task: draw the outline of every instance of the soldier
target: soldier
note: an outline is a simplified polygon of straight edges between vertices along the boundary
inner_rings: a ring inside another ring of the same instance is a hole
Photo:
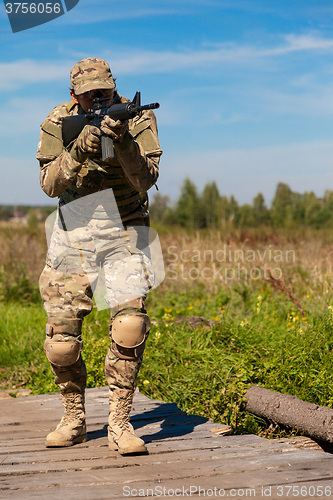
[[[159,161],[162,152],[158,140],[156,120],[152,111],[144,111],[128,122],[114,121],[109,116],[104,117],[100,129],[87,124],[75,140],[65,147],[63,143],[61,125],[63,117],[87,113],[93,106],[92,100],[96,97],[101,97],[119,102],[127,102],[118,94],[109,66],[104,60],[96,58],[85,58],[73,66],[70,76],[71,82],[70,101],[55,107],[42,124],[37,156],[40,163],[40,179],[42,188],[49,197],[59,197],[58,209],[69,207],[74,200],[85,201],[82,197],[112,189],[122,223],[123,235],[119,239],[119,224],[105,218],[106,210],[94,215],[89,229],[81,227],[75,238],[81,257],[83,251],[98,260],[103,254],[107,290],[106,299],[111,310],[110,338],[111,343],[106,356],[105,374],[109,389],[109,407],[108,432],[109,448],[123,454],[147,452],[144,441],[136,435],[129,419],[137,375],[141,365],[146,341],[149,331],[149,319],[145,306],[145,294],[149,287],[149,279],[142,263],[142,255],[137,228],[149,225],[147,191],[157,182]],[[40,277],[40,289],[48,319],[44,349],[59,387],[64,407],[64,415],[56,429],[46,437],[46,447],[70,446],[86,441],[84,394],[86,383],[86,368],[81,355],[82,346],[81,333],[83,318],[92,311],[93,281],[86,271],[71,261],[72,256],[55,250],[60,238],[54,237],[47,256],[46,265]],[[103,252],[98,254],[91,252],[89,245],[94,244],[96,249],[96,238],[91,237],[94,224],[100,217],[103,221]],[[114,140],[114,157],[102,162],[100,142],[101,132]],[[141,296],[128,294],[126,289],[117,294],[112,289],[116,283],[129,288],[134,276],[134,281],[141,283]],[[87,248],[82,250],[82,232],[90,234]],[[116,263],[118,259],[126,259],[126,266],[121,267],[121,274]],[[68,233],[66,225],[62,224],[63,233]]]

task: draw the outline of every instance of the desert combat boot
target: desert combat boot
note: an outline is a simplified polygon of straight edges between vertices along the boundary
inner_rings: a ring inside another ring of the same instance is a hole
[[[109,390],[109,408],[108,431],[109,449],[114,451],[118,450],[121,455],[136,454],[140,454],[147,453],[147,449],[143,440],[136,435],[130,421],[130,414],[134,392],[134,390],[114,388]]]
[[[45,443],[46,447],[68,447],[78,443],[86,442],[87,438],[85,420],[84,393],[66,393],[61,395],[63,404],[65,409],[64,415],[59,424],[54,431],[48,434]]]

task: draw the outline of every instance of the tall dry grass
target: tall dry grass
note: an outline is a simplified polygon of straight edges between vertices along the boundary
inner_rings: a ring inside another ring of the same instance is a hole
[[[26,276],[32,283],[37,283],[45,262],[46,246],[46,242],[44,229],[44,225],[41,223],[32,228],[27,225],[23,225],[16,223],[0,222],[0,267],[5,275],[14,277],[24,272]]]
[[[332,294],[333,272],[333,235],[324,230],[298,229],[294,230],[262,228],[257,230],[229,232],[225,234],[215,231],[188,234],[179,232],[164,234],[160,238],[163,251],[166,275],[164,286],[178,287],[180,285],[191,286],[195,282],[206,286],[208,292],[214,292],[219,286],[228,287],[241,284],[250,286],[271,283],[273,277],[297,296],[316,296],[320,299],[329,300]]]
[[[219,231],[198,231],[193,233],[160,231],[160,240],[164,258],[165,278],[162,287],[175,290],[180,286],[189,287],[199,283],[206,287],[208,293],[212,293],[220,287],[228,287],[238,285],[260,285],[269,281],[272,276],[284,282],[296,296],[315,295],[321,298],[328,298],[332,295],[333,269],[333,235],[325,230],[298,229],[294,230],[263,228],[255,230],[229,230],[223,233]],[[12,223],[0,223],[0,267],[5,274],[15,279],[24,272],[31,283],[37,285],[39,276],[43,268],[47,249],[43,224],[39,224],[33,228]]]

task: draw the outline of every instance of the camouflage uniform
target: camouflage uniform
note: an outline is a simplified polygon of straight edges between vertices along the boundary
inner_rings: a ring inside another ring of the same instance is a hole
[[[111,220],[104,220],[103,231],[103,251],[98,255],[89,246],[93,241],[96,250],[96,241],[92,238],[94,218],[89,230],[83,224],[74,238],[79,249],[88,232],[86,252],[94,258],[103,256],[108,293],[107,302],[111,308],[110,345],[106,358],[105,371],[110,390],[130,391],[130,400],[136,385],[136,378],[141,364],[146,339],[149,332],[149,319],[145,307],[145,294],[149,287],[149,278],[142,263],[142,248],[147,242],[138,242],[138,227],[149,225],[147,191],[155,184],[158,177],[159,159],[162,153],[158,140],[156,120],[152,111],[145,111],[129,121],[127,130],[122,141],[114,143],[115,157],[103,162],[100,155],[89,155],[82,164],[71,153],[72,143],[64,148],[61,125],[63,117],[85,113],[80,105],[71,100],[54,108],[42,125],[37,157],[40,163],[40,177],[42,189],[51,197],[59,197],[59,207],[65,207],[68,203],[94,193],[112,188],[121,220],[121,228]],[[45,351],[62,394],[83,394],[86,383],[86,368],[81,355],[82,344],[81,333],[83,318],[92,311],[93,284],[84,267],[67,265],[59,252],[55,254],[50,246],[45,267],[40,278],[40,289],[48,319],[46,331]],[[70,73],[75,95],[95,89],[116,87],[106,61],[95,58],[87,58],[76,64]],[[112,297],[112,289],[130,287],[132,277],[138,276],[142,283],[142,296],[121,300]],[[117,259],[127,258],[127,269],[117,275]],[[119,102],[127,101],[116,92],[114,98]],[[53,243],[59,241],[53,234]],[[67,251],[65,259],[71,258]]]

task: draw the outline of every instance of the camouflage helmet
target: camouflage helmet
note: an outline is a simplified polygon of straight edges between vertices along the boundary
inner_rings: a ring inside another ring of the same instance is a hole
[[[115,83],[111,73],[109,65],[103,59],[95,58],[85,58],[76,63],[71,70],[70,76],[71,88],[77,96],[91,90],[100,89],[115,89]]]

